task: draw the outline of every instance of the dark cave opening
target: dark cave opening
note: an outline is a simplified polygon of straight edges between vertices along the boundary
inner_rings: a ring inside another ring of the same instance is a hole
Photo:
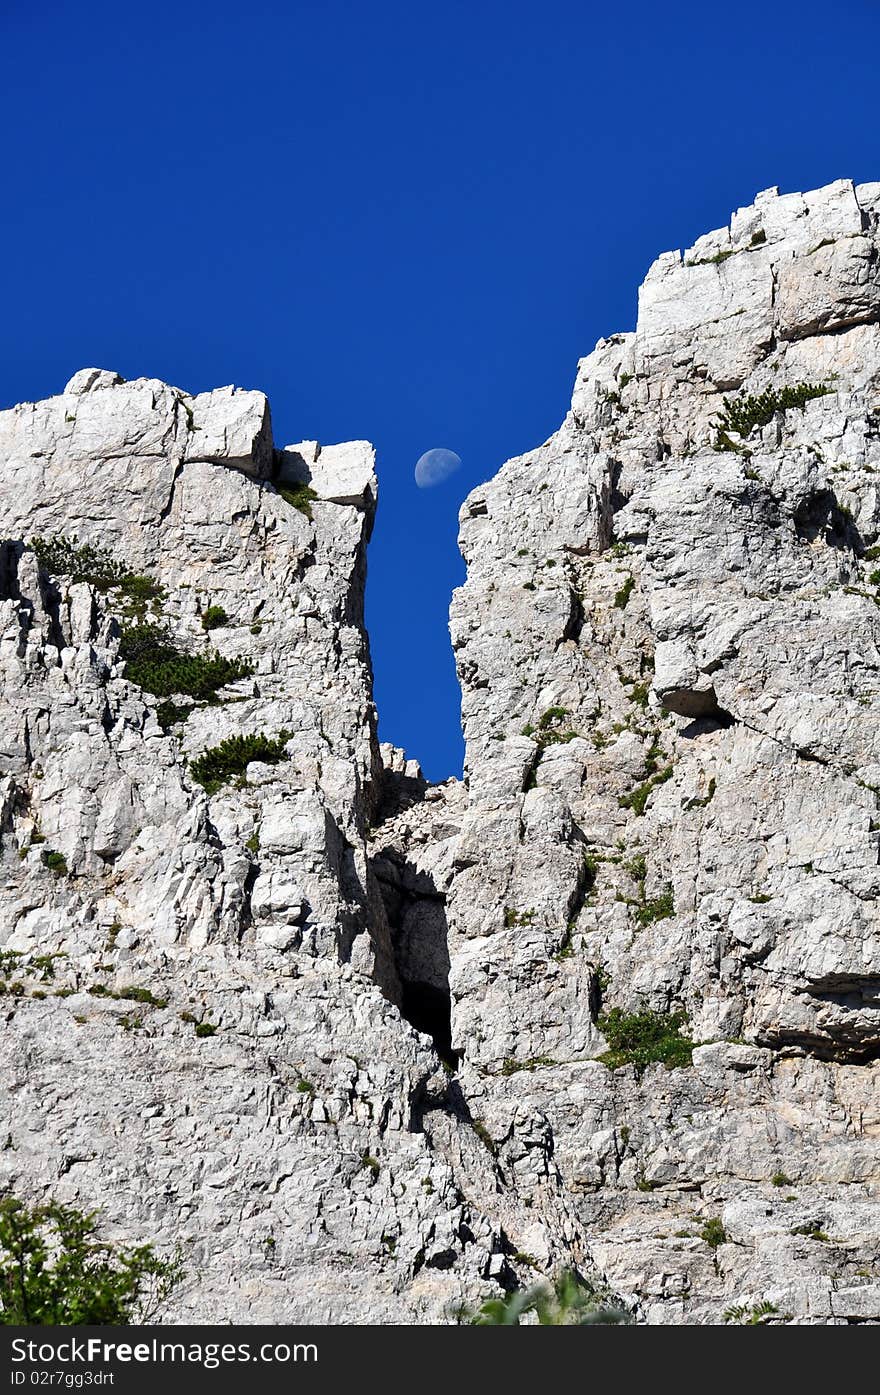
[[[411,863],[401,850],[387,846],[372,859],[372,870],[376,876],[387,918],[397,984],[391,996],[398,1003],[402,1016],[419,1032],[430,1036],[440,1059],[453,1070],[458,1064],[463,1053],[452,1046],[452,1002],[449,983],[448,929],[445,898],[428,871]]]
[[[451,998],[450,993],[429,983],[414,981],[402,981],[401,1013],[417,1031],[431,1036],[438,1055],[445,1064],[454,1069],[460,1061],[461,1051],[453,1051],[451,1031]]]

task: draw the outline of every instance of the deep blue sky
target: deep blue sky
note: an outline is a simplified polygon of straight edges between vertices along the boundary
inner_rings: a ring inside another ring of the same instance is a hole
[[[601,335],[633,327],[638,283],[655,254],[690,242],[768,185],[807,189],[839,177],[880,179],[877,102],[880,5],[863,0],[658,5],[655,0],[592,4],[585,0],[444,0],[443,4],[152,0],[146,5],[0,0],[0,127],[3,151],[1,404],[57,393],[73,370],[91,364],[165,379],[193,392],[230,382],[267,391],[278,440],[370,438],[379,452],[380,514],[371,548],[368,611],[382,735],[417,755],[433,779],[460,770],[458,695],[446,625],[450,590],[464,577],[455,542],[458,507],[467,490],[552,433],[566,412],[577,360]],[[420,453],[444,445],[461,454],[463,469],[435,490],[418,491],[411,474]]]

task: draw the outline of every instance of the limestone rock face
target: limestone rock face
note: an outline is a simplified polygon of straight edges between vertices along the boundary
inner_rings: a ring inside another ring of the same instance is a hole
[[[705,1323],[768,1304],[773,1322],[880,1322],[880,911],[880,560],[880,186],[841,182],[803,196],[767,191],[686,252],[660,256],[641,287],[637,330],[603,340],[578,368],[570,412],[556,435],[472,492],[460,512],[467,576],[450,612],[467,750],[465,780],[430,786],[415,760],[377,739],[363,611],[366,547],[377,496],[369,444],[274,446],[264,395],[228,388],[200,395],[94,368],[76,374],[61,396],[0,414],[0,856],[0,1124],[0,1188],[99,1210],[108,1235],[181,1252],[188,1277],[164,1314],[169,1321],[449,1322],[484,1298],[568,1266],[648,1323]],[[191,658],[236,663],[213,697],[145,691],[131,644],[149,626]],[[671,1015],[694,1048],[672,1068],[611,1053],[614,1013]],[[222,740],[251,736],[276,742],[215,781],[197,761]],[[59,535],[111,554],[119,575],[102,578],[46,549]]]
[[[0,896],[0,1136],[0,1188],[99,1210],[108,1234],[181,1250],[188,1278],[165,1315],[171,1320],[360,1322],[436,1318],[481,1288],[502,1244],[497,1223],[465,1195],[446,1151],[431,1146],[423,1118],[445,1098],[446,1079],[431,1042],[400,1015],[401,992],[380,885],[369,863],[368,823],[385,795],[362,614],[366,542],[376,502],[372,449],[363,443],[310,451],[314,495],[301,510],[284,498],[263,394],[226,389],[192,398],[165,384],[86,369],[60,397],[0,414],[4,532],[0,560],[0,831],[4,874]],[[119,657],[125,633],[158,626],[189,656],[238,660],[249,667],[207,702],[174,695],[180,709],[172,723]],[[110,588],[39,565],[31,541],[61,536],[106,553],[142,585]],[[195,758],[228,737],[285,736],[284,760],[252,762],[209,795],[193,776]],[[486,1149],[453,1113],[449,1147],[473,1153],[478,1173]],[[206,631],[210,608],[222,609],[223,623]]]
[[[766,1301],[806,1322],[878,1317],[879,1165],[873,1144],[880,1031],[879,793],[880,575],[872,555],[880,530],[880,243],[877,187],[841,182],[807,195],[763,194],[723,229],[655,262],[640,293],[637,331],[603,340],[579,368],[570,412],[557,435],[473,492],[461,510],[461,542],[469,577],[452,602],[451,629],[461,684],[468,790],[447,898],[453,1046],[462,1049],[461,1088],[513,1172],[525,1153],[518,1120],[545,1121],[545,1146],[603,1277],[651,1322],[716,1321],[727,1307]],[[597,1016],[616,1008],[625,1013],[686,1011],[693,1066],[606,1069]],[[724,405],[777,393],[752,427]],[[727,1240],[714,1249],[699,1237],[708,1217],[721,1221]]]

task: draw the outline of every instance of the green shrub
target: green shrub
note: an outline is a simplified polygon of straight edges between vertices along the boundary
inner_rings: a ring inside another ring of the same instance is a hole
[[[491,1298],[484,1301],[478,1311],[469,1315],[470,1325],[520,1325],[520,1318],[527,1314],[534,1314],[539,1325],[614,1325],[632,1323],[631,1315],[619,1306],[611,1306],[615,1296],[606,1290],[594,1288],[573,1272],[567,1271],[557,1276],[551,1287],[548,1283],[539,1283],[525,1290],[519,1290],[503,1298]],[[519,1262],[534,1263],[532,1257],[518,1254],[513,1257]]]
[[[779,1187],[786,1186],[790,1186],[794,1185],[791,1178],[789,1178],[783,1171],[778,1171],[772,1175],[771,1181],[772,1185]]]
[[[308,519],[312,519],[312,503],[318,499],[318,494],[309,486],[304,483],[297,483],[293,485],[278,485],[277,489],[280,496],[289,504],[305,515]]]
[[[43,863],[47,868],[57,876],[64,876],[68,874],[68,868],[65,857],[62,853],[51,850],[44,850],[41,855]]]
[[[680,1029],[686,1020],[685,1012],[663,1013],[648,1011],[627,1015],[619,1008],[614,1008],[598,1017],[597,1025],[609,1044],[609,1050],[598,1058],[612,1070],[631,1064],[640,1068],[655,1062],[665,1065],[667,1069],[690,1065],[694,1043],[680,1033]]]
[[[515,908],[505,907],[504,912],[504,924],[505,928],[525,927],[531,925],[534,919],[535,912],[533,910],[518,912]]]
[[[833,390],[825,384],[801,383],[794,387],[785,387],[779,390],[771,388],[757,395],[740,394],[737,398],[723,398],[723,410],[716,424],[718,431],[723,435],[731,430],[742,437],[748,436],[753,428],[766,426],[777,413],[793,408],[803,408],[809,400],[829,394]]]
[[[739,248],[721,249],[709,257],[693,259],[685,261],[685,266],[692,267],[707,265],[719,265],[743,249]]]
[[[489,1153],[494,1157],[498,1157],[498,1147],[488,1128],[482,1120],[478,1118],[471,1118],[471,1126],[474,1133]]]
[[[646,900],[636,909],[636,920],[642,926],[667,918],[673,917],[675,913],[673,890],[671,884],[667,886],[661,895],[650,900]]]
[[[707,792],[705,796],[701,797],[693,797],[686,803],[685,808],[689,810],[706,807],[710,803],[714,796],[716,791],[716,781],[713,776],[709,781]]]
[[[715,1217],[707,1219],[700,1232],[700,1237],[710,1248],[715,1249],[727,1242],[728,1236],[721,1220]]]
[[[46,538],[37,537],[31,540],[31,546],[41,567],[51,575],[68,577],[72,582],[87,582],[101,593],[117,588],[124,598],[133,603],[133,609],[142,611],[147,602],[161,599],[165,593],[161,585],[149,576],[133,573],[113,557],[109,549],[90,544],[80,544],[77,536],[54,535]]]
[[[114,995],[117,999],[134,1001],[147,1004],[159,1008],[167,1007],[167,999],[155,997],[149,989],[138,986],[129,986],[118,989]]]
[[[194,704],[178,704],[168,699],[158,704],[156,711],[156,717],[163,731],[167,732],[174,725],[185,722],[194,708]]]
[[[614,606],[620,609],[624,609],[627,605],[635,585],[635,578],[630,574],[616,593],[614,599]]]
[[[223,607],[219,605],[211,605],[206,608],[202,615],[201,623],[203,630],[208,631],[228,625],[228,617],[227,613]]]
[[[190,655],[181,650],[163,627],[152,624],[139,624],[123,629],[118,654],[126,662],[126,677],[145,691],[161,698],[182,694],[204,700],[211,699],[220,688],[252,673],[254,667],[246,660],[222,658],[216,651],[212,656]]]
[[[632,809],[637,816],[644,816],[647,801],[652,791],[671,777],[674,768],[670,765],[650,776],[649,779],[626,796],[621,797],[618,801],[619,807]]]
[[[766,1325],[767,1320],[773,1316],[779,1314],[778,1306],[769,1301],[765,1300],[749,1306],[743,1305],[735,1305],[725,1310],[722,1315],[722,1320],[725,1324],[750,1325]]]
[[[628,695],[628,700],[646,710],[648,706],[648,697],[650,690],[652,680],[649,678],[641,682],[632,681],[631,687],[631,691]]]
[[[567,709],[560,706],[550,706],[539,718],[537,730],[530,722],[523,728],[520,734],[534,739],[539,749],[538,758],[539,763],[545,749],[551,745],[567,743],[576,738],[576,731],[560,731],[555,728],[555,724],[563,720],[568,714]],[[534,780],[525,787],[534,788]]]
[[[216,1034],[218,1029],[216,1025],[202,1021],[195,1026],[195,1036],[199,1038],[205,1038],[210,1037]]]
[[[292,738],[293,732],[282,730],[277,737],[271,738],[262,733],[245,736],[238,735],[228,738],[217,745],[207,749],[190,764],[190,773],[193,779],[204,787],[209,794],[215,793],[220,787],[238,775],[243,775],[252,760],[275,765],[286,758],[285,745]]]
[[[53,535],[45,538],[37,537],[32,539],[30,545],[41,567],[51,575],[68,577],[73,582],[88,582],[101,592],[120,584],[128,573],[124,567],[114,559],[111,550],[88,544],[80,544],[77,536]]]
[[[632,879],[638,883],[642,884],[646,881],[647,869],[646,858],[644,854],[638,854],[627,862],[623,864],[625,869]]]
[[[802,1225],[792,1229],[790,1233],[794,1235],[804,1236],[811,1239],[825,1243],[830,1243],[830,1237],[820,1227],[813,1225]]]
[[[523,1071],[533,1072],[540,1067],[556,1065],[555,1059],[547,1056],[537,1056],[523,1060],[510,1057],[504,1059],[500,1073],[504,1078]]]
[[[125,574],[119,583],[119,589],[123,597],[135,604],[131,608],[142,611],[147,602],[161,600],[165,594],[164,588],[157,582],[148,576],[135,574]]]
[[[0,1202],[0,1325],[124,1325],[149,1322],[183,1277],[180,1263],[159,1260],[149,1244],[132,1248],[97,1241],[95,1213],[86,1214],[52,1202],[31,1207],[12,1197]]]
[[[539,729],[546,730],[551,727],[554,723],[561,720],[568,715],[567,709],[561,706],[550,706],[541,716],[539,720]]]

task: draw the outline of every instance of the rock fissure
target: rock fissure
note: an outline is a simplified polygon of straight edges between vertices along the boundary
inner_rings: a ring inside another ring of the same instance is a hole
[[[880,184],[837,183],[801,196],[767,191],[685,252],[661,255],[641,286],[636,330],[603,339],[578,368],[569,415],[548,443],[507,464],[462,505],[460,542],[469,571],[452,601],[450,629],[462,694],[466,778],[429,785],[415,761],[378,740],[362,605],[376,486],[368,444],[274,446],[266,398],[230,387],[191,397],[160,382],[83,369],[59,397],[0,414],[5,535],[0,541],[0,979],[3,989],[0,1186],[9,1193],[103,1209],[112,1233],[183,1254],[197,1278],[174,1295],[170,1321],[452,1321],[483,1299],[569,1267],[650,1323],[712,1323],[737,1304],[767,1301],[793,1322],[880,1321],[877,1101],[880,1076],[880,879],[875,804],[880,782],[880,590],[868,569],[880,537],[876,395],[880,381]],[[229,681],[204,701],[152,695],[120,652],[120,596],[39,564],[34,534],[106,548],[133,583],[140,621],[163,626],[183,655],[219,654]],[[265,754],[206,789],[192,777],[205,753],[240,736]],[[680,1023],[667,1054],[637,1034],[659,1020]],[[634,1039],[627,1057],[604,1039],[623,1023]]]

